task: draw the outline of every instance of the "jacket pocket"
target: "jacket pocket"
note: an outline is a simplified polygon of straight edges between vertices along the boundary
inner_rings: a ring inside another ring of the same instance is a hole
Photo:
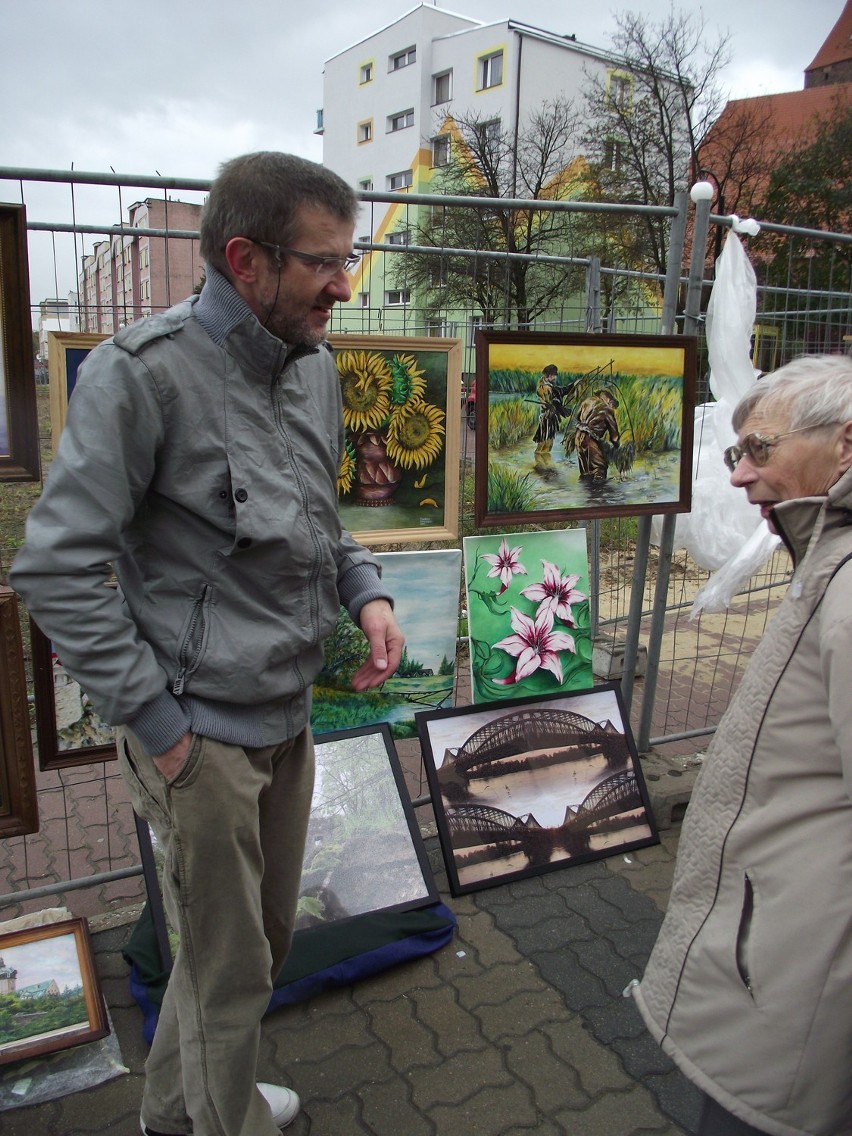
[[[206,645],[209,627],[209,610],[212,593],[212,585],[205,583],[192,605],[189,616],[182,629],[178,640],[177,669],[172,691],[176,696],[183,693],[187,677],[191,676],[200,663]]]
[[[743,901],[736,941],[736,964],[738,973],[742,982],[752,999],[754,998],[753,977],[749,959],[749,950],[754,914],[755,897],[753,884],[748,874],[744,874],[744,882]]]

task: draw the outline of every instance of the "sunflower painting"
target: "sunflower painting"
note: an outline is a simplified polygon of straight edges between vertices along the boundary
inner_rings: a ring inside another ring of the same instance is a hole
[[[358,539],[369,543],[398,542],[456,538],[458,507],[458,455],[461,377],[461,341],[452,339],[339,335],[331,336],[339,376],[346,438],[338,475],[341,520]]]

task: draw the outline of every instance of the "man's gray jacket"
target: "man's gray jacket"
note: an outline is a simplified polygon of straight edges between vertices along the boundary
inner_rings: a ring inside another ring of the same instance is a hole
[[[321,666],[323,641],[333,628],[341,600],[356,620],[364,602],[387,596],[376,560],[340,528],[336,486],[343,436],[339,383],[330,349],[292,349],[266,331],[224,277],[211,268],[202,295],[122,331],[89,354],[69,403],[66,426],[43,493],[28,519],[26,540],[9,577],[64,664],[108,723],[130,725],[150,753],[164,752],[188,730],[235,744],[257,746],[278,743],[298,733],[309,718],[309,687]],[[106,586],[113,565],[121,591]]]

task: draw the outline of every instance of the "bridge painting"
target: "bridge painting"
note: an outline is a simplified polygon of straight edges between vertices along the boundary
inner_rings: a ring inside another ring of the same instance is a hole
[[[458,708],[418,716],[426,764],[451,891],[458,894],[537,872],[548,871],[655,842],[657,837],[636,752],[625,722],[618,687],[611,683],[593,690],[543,699]]]

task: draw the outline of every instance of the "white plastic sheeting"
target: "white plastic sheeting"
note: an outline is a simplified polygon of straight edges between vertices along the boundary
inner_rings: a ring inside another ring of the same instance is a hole
[[[756,277],[737,233],[730,231],[716,266],[716,277],[707,310],[706,334],[710,366],[709,387],[716,401],[696,406],[694,427],[692,512],[676,517],[675,548],[685,548],[698,565],[714,573],[697,594],[691,615],[704,611],[720,611],[727,607],[735,593],[765,562],[780,539],[770,531],[755,506],[749,504],[744,490],[732,487],[722,452],[737,440],[730,420],[735,405],[758,378],[751,362],[751,337],[756,311]],[[737,222],[735,227],[751,233],[754,222]],[[658,540],[659,521],[656,517],[652,531]]]

